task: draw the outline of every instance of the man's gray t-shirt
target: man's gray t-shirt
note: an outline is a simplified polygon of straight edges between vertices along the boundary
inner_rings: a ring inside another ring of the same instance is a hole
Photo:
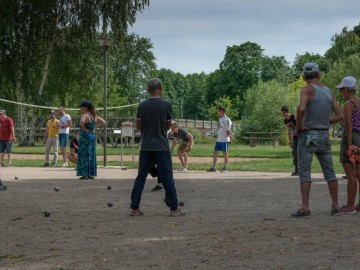
[[[188,131],[186,129],[182,128],[178,128],[178,132],[176,133],[174,133],[174,137],[178,138],[185,142],[188,142],[189,140],[190,139],[186,137],[188,133]]]
[[[167,123],[172,121],[172,105],[170,102],[163,99],[159,97],[150,97],[150,98],[142,102],[139,106],[137,115],[137,119],[141,120],[141,151],[170,151],[169,143],[167,136]]]

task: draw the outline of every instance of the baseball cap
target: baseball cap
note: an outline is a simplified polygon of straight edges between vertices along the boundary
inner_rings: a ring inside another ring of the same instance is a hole
[[[2,109],[1,111],[0,109],[0,114],[5,113],[6,113],[6,111]]]
[[[316,72],[320,73],[320,72],[319,68],[317,64],[313,62],[307,62],[309,63],[305,63],[303,67],[303,72]]]
[[[91,103],[90,101],[86,100],[85,100],[81,102],[79,106],[80,107],[89,107]]]
[[[348,87],[346,88],[355,89],[356,91],[357,85],[357,80],[352,76],[347,76],[343,78],[341,82],[338,86],[335,87],[339,89],[341,88]]]

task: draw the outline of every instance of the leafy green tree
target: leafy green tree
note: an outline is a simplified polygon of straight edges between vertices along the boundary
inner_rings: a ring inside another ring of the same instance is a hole
[[[348,57],[352,55],[360,53],[360,25],[359,25],[353,29],[355,30],[350,31],[345,27],[340,34],[336,34],[332,37],[331,42],[332,46],[325,54],[325,59],[330,65],[340,60],[346,59]]]
[[[261,72],[262,60],[263,54],[263,50],[258,44],[250,42],[246,42],[238,46],[237,45],[227,48],[226,53],[224,59],[220,64],[220,69],[224,72],[223,89],[223,94],[230,97],[234,97],[239,96],[240,100],[243,101],[246,94],[246,90],[253,86],[258,82]]]
[[[206,84],[208,75],[201,73],[199,74],[192,74],[185,76],[188,81],[190,88],[188,93],[185,97],[184,102],[184,114],[185,118],[192,119],[208,119],[208,106],[206,102]]]
[[[280,108],[284,105],[289,106],[290,110],[295,112],[299,98],[299,92],[296,93],[291,87],[283,85],[275,80],[265,82],[260,82],[249,90],[246,95],[244,116],[241,123],[241,133],[254,131],[255,132],[278,132],[282,130],[284,125],[280,113]]]
[[[37,0],[2,0],[0,4],[0,40],[1,44],[0,67],[0,77],[12,95],[9,99],[14,99],[19,102],[34,103],[38,101],[47,100],[46,95],[52,96],[54,87],[48,87],[49,75],[53,67],[54,55],[58,49],[57,45],[66,43],[78,45],[79,40],[93,47],[100,27],[104,33],[111,29],[115,38],[122,38],[126,32],[127,26],[135,22],[137,12],[149,4],[149,0],[106,0],[102,1],[94,0],[83,1],[79,0],[55,0],[51,1]],[[20,145],[30,144],[34,141],[27,142],[26,130],[27,126],[27,113],[35,115],[39,113],[32,110],[27,112],[28,108],[19,105],[16,110],[17,116],[17,124],[20,130],[18,134]],[[71,86],[65,86],[66,82],[62,82],[57,88],[62,90],[66,98],[68,88],[74,89],[75,82],[68,83]],[[89,91],[89,86],[80,88]],[[64,30],[68,28],[69,32],[64,35]],[[77,49],[69,46],[71,51]],[[65,37],[66,41],[61,39]]]
[[[326,72],[328,70],[326,62],[324,57],[319,54],[315,54],[307,52],[306,53],[302,55],[296,54],[296,56],[292,66],[292,72],[291,70],[292,75],[292,79],[295,80],[300,76],[302,76],[302,72],[303,72],[302,68],[305,63],[310,62],[314,62],[318,64],[319,68],[322,72]]]
[[[222,69],[218,69],[208,75],[206,83],[206,87],[205,98],[207,102],[207,104],[211,104],[212,103],[217,99],[225,95],[226,95],[224,88],[225,80],[225,73]],[[236,95],[232,96],[230,97],[235,97]]]
[[[264,56],[262,60],[261,71],[261,78],[264,82],[272,80],[276,80],[283,83],[288,83],[290,80],[290,68],[284,56],[279,57],[277,56],[270,57],[266,56]]]
[[[232,121],[236,120],[238,116],[238,110],[233,104],[229,97],[224,96],[214,101],[212,105],[209,109],[209,114],[211,119],[213,120],[217,120],[219,117],[217,112],[219,107],[221,106],[225,107],[226,111],[226,115],[229,116]]]
[[[115,106],[138,103],[147,97],[148,95],[146,87],[148,80],[155,71],[156,69],[155,58],[151,50],[153,46],[149,38],[142,38],[134,34],[126,35],[123,42],[115,43],[109,52],[111,59],[111,65],[113,72],[113,86],[109,91],[109,106]],[[136,107],[126,109],[126,115],[133,115],[137,109]],[[124,114],[124,110],[120,113]]]

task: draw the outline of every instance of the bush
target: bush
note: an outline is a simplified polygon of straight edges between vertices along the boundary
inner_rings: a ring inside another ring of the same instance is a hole
[[[194,140],[196,144],[204,144],[215,143],[216,140],[216,136],[215,138],[211,137],[207,137],[206,135],[201,132],[201,130],[194,128],[188,128],[189,133],[194,137]]]

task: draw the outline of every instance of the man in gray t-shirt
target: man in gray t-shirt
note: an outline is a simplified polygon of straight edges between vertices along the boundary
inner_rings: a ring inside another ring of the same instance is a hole
[[[178,203],[177,194],[173,177],[171,153],[167,137],[167,132],[170,128],[172,119],[172,104],[161,98],[162,92],[162,84],[160,79],[155,78],[148,81],[148,90],[150,98],[142,102],[139,106],[137,116],[137,121],[136,125],[137,129],[141,131],[141,144],[140,149],[138,174],[135,180],[131,196],[131,216],[139,216],[143,215],[139,208],[141,197],[147,176],[155,163],[157,167],[158,176],[162,183],[165,190],[165,200],[167,205],[170,209],[170,216],[179,216],[184,215],[178,207]]]

